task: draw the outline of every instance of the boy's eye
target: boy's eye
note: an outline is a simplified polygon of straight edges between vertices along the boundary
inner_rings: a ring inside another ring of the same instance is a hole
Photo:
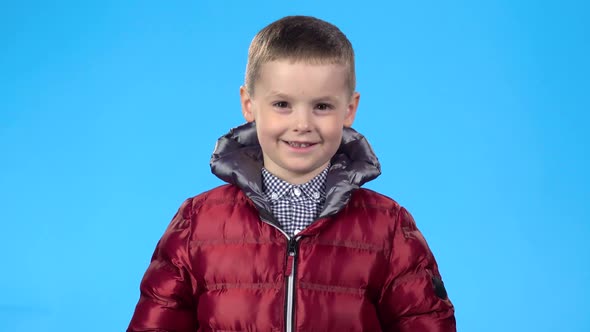
[[[321,103],[316,105],[316,109],[321,111],[325,111],[330,110],[333,108],[332,105],[324,103]]]
[[[273,103],[273,106],[279,108],[287,108],[289,106],[287,102],[285,101],[281,101]]]

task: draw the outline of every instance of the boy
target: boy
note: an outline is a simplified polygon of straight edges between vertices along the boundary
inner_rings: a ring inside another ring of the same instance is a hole
[[[338,28],[324,21],[310,17],[294,16],[281,19],[267,26],[256,35],[249,50],[245,84],[240,90],[242,112],[247,122],[219,139],[211,160],[212,173],[229,183],[184,201],[159,242],[141,284],[141,295],[128,331],[383,331],[432,332],[455,331],[454,309],[446,294],[435,259],[409,213],[390,198],[359,187],[381,174],[378,160],[364,137],[351,128],[359,102],[359,95],[355,90],[354,54],[350,42]]]

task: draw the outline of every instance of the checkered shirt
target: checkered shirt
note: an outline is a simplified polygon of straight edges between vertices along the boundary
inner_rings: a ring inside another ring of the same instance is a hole
[[[315,177],[306,183],[299,185],[293,185],[277,177],[269,172],[263,167],[262,172],[264,191],[266,197],[271,204],[272,212],[275,217],[279,222],[282,228],[290,237],[296,234],[311,224],[319,214],[325,202],[325,185],[329,166]]]

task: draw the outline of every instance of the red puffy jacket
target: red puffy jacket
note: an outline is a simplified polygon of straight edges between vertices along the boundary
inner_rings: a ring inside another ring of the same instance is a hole
[[[264,197],[260,180],[261,155],[253,123],[235,129],[219,140],[211,162],[213,173],[230,183],[185,201],[160,240],[141,284],[141,295],[127,331],[371,331],[432,332],[455,331],[454,309],[446,294],[435,259],[409,213],[391,199],[372,191],[358,187],[379,175],[379,164],[365,138],[350,128],[345,130],[341,148],[333,158],[326,185],[327,190],[326,203],[318,219],[295,237],[289,238],[277,224]]]

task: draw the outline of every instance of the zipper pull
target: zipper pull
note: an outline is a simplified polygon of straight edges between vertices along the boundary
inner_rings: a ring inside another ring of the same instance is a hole
[[[295,237],[293,237],[289,239],[288,247],[288,251],[290,256],[295,256],[296,250],[296,241]]]
[[[293,272],[294,260],[296,253],[296,242],[295,238],[291,238],[289,241],[288,246],[288,252],[287,261],[286,265],[285,276],[291,276]]]

